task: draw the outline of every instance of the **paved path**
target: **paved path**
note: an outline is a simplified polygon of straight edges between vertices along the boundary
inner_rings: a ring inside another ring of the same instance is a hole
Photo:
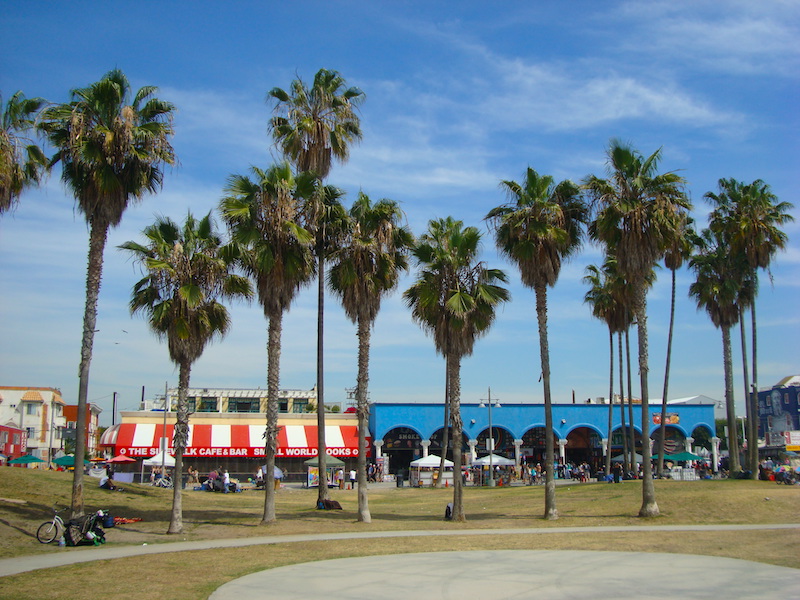
[[[563,600],[607,598],[617,600],[679,599],[716,600],[723,598],[763,600],[784,600],[798,597],[800,593],[800,570],[726,558],[669,554],[612,552],[502,550],[498,551],[443,552],[337,559],[287,566],[254,573],[223,585],[210,595],[210,600],[253,600],[267,597],[294,600],[321,598],[328,600],[486,600],[521,600],[532,599]]]
[[[0,560],[0,577],[41,569],[99,560],[105,560],[163,553],[301,542],[348,539],[367,539],[435,536],[536,535],[559,533],[588,533],[656,531],[669,532],[692,531],[698,532],[794,529],[800,531],[800,524],[769,524],[765,525],[681,525],[657,526],[564,527],[492,529],[384,531],[272,536],[176,542],[136,546],[104,546],[96,548],[62,548],[53,553],[27,556]]]

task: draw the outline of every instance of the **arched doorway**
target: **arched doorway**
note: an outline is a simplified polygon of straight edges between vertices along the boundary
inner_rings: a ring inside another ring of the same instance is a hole
[[[612,456],[612,460],[619,458],[623,453],[623,429],[618,427],[617,429],[613,430],[610,441],[609,450]],[[641,434],[638,430],[634,430],[635,444],[635,453],[642,455],[642,439]],[[629,432],[625,431],[626,435]]]
[[[673,454],[683,452],[685,448],[685,436],[680,430],[673,426],[667,425],[665,428],[665,441],[664,446],[665,450],[665,454]],[[660,447],[660,428],[658,428],[650,435],[653,442],[653,455],[657,454]]]
[[[513,442],[514,438],[512,434],[506,429],[499,427],[492,427],[492,437],[494,441],[493,447],[494,449],[493,454],[514,460],[515,458],[515,450]],[[478,457],[489,455],[492,445],[490,442],[489,429],[487,428],[481,432],[477,437],[477,444],[476,449]]]
[[[521,453],[523,462],[534,464],[538,463],[544,465],[546,457],[546,429],[543,427],[534,427],[525,432],[522,438],[523,443],[521,447]],[[557,442],[558,438],[554,434],[554,448],[555,458],[558,459],[558,449]]]
[[[397,427],[387,432],[383,437],[382,454],[388,458],[389,465],[388,472],[394,474],[401,470],[408,472],[410,463],[417,458],[422,457],[421,446],[421,437],[417,431],[407,427]]]
[[[592,474],[601,469],[603,458],[602,440],[599,433],[593,429],[588,427],[578,427],[569,432],[567,436],[567,443],[565,447],[566,460],[574,465],[577,465],[585,463],[589,464]]]

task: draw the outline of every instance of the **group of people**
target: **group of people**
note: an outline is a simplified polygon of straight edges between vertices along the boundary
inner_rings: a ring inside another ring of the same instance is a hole
[[[216,469],[209,472],[208,477],[204,485],[210,491],[222,491],[223,493],[236,492],[241,491],[237,482],[231,480],[228,470],[221,467],[221,466]]]

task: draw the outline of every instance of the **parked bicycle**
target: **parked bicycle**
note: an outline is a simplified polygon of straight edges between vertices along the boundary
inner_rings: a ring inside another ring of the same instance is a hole
[[[170,477],[165,476],[155,480],[153,485],[156,487],[166,488],[169,489],[173,488],[173,483]]]
[[[39,542],[43,544],[48,544],[61,537],[66,530],[66,526],[62,518],[59,513],[66,511],[68,507],[58,510],[54,507],[53,510],[54,515],[52,520],[41,524],[38,529],[36,536]]]

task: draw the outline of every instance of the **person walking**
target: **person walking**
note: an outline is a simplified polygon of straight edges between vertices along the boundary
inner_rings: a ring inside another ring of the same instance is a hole
[[[351,468],[350,473],[350,485],[351,489],[355,489],[356,485],[357,475],[357,471]]]

